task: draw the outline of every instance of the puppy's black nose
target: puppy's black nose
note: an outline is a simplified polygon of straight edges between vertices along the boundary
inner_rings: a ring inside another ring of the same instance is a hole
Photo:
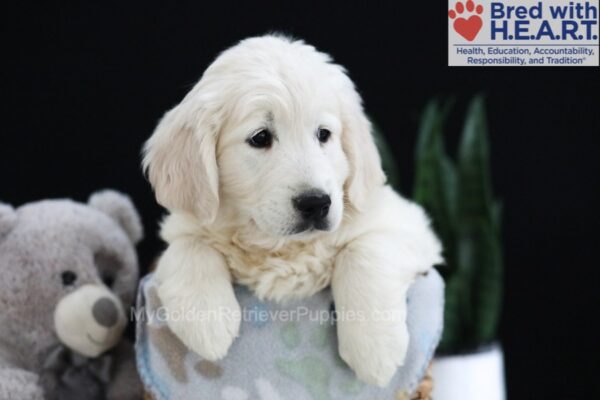
[[[116,324],[118,320],[119,314],[117,307],[113,300],[107,297],[102,297],[95,302],[92,308],[92,313],[94,318],[98,324],[105,327],[110,328]]]
[[[293,199],[294,206],[300,213],[304,219],[317,221],[325,218],[328,214],[331,203],[330,196],[322,192],[314,192],[305,193]]]

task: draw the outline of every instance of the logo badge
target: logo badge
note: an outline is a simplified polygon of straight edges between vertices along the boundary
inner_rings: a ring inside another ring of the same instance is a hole
[[[599,0],[449,0],[448,9],[448,65],[453,66],[599,66]]]

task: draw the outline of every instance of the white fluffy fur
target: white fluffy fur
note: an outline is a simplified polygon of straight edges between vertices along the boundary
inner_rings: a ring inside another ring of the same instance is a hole
[[[240,311],[232,287],[232,281],[249,286],[260,298],[282,301],[309,296],[331,284],[338,312],[357,312],[369,318],[338,320],[339,354],[365,382],[385,386],[403,361],[409,340],[405,324],[405,293],[415,276],[441,261],[440,246],[423,211],[387,187],[360,98],[343,68],[331,62],[330,57],[301,42],[275,36],[247,39],[220,55],[182,102],[166,114],[145,146],[144,164],[159,202],[172,212],[163,223],[162,234],[169,246],[158,264],[159,294],[167,310],[215,312],[224,308]],[[169,326],[190,349],[211,360],[223,357],[239,331],[239,315],[214,319],[169,319]],[[328,218],[330,230],[293,233],[300,219],[290,199],[310,188],[326,192],[333,199]],[[254,149],[245,142],[252,134],[266,127],[277,136],[270,149]],[[319,127],[332,131],[331,139],[322,145],[315,137]],[[370,318],[394,310],[395,318]]]

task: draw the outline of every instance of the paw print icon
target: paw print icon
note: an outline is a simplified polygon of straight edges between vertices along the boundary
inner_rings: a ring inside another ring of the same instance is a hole
[[[460,1],[455,4],[454,8],[448,11],[448,15],[450,19],[454,20],[453,25],[453,29],[461,36],[468,41],[472,41],[476,38],[482,27],[483,23],[481,16],[483,12],[483,7],[480,3],[476,5],[472,0],[468,0],[465,5]]]

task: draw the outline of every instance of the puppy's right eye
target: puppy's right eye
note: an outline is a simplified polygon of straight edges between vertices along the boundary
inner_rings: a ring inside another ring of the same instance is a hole
[[[257,148],[268,148],[272,145],[273,137],[271,133],[268,130],[264,129],[255,134],[250,138],[247,141],[250,146]]]

